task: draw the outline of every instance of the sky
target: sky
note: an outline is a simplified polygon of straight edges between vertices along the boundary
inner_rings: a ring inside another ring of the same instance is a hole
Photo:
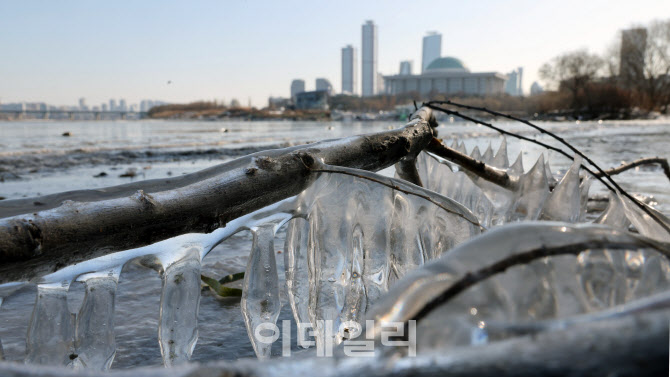
[[[670,0],[579,0],[548,1],[528,0],[488,1],[367,1],[363,0],[259,1],[228,0],[210,1],[150,1],[0,0],[0,102],[45,102],[56,105],[75,105],[82,96],[90,106],[122,97],[131,103],[152,99],[178,103],[200,100],[230,101],[235,98],[245,105],[265,106],[269,96],[288,96],[291,80],[297,78],[306,80],[306,90],[313,90],[318,76],[329,79],[338,93],[341,88],[341,48],[349,44],[357,48],[360,66],[361,26],[368,19],[378,24],[378,71],[383,74],[396,74],[401,60],[414,60],[414,73],[420,71],[422,38],[429,30],[442,33],[442,55],[459,57],[471,71],[495,71],[506,73],[519,66],[524,68],[524,89],[527,94],[541,64],[564,52],[583,48],[602,54],[614,41],[619,30],[670,16]]]

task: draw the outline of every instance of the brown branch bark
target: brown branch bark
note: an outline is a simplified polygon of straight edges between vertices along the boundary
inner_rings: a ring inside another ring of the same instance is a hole
[[[295,147],[261,152],[232,161],[179,180],[156,180],[92,191],[80,191],[18,201],[2,201],[0,215],[11,217],[0,218],[0,283],[30,279],[74,263],[110,253],[144,246],[186,233],[210,232],[232,220],[283,199],[296,195],[307,187],[313,178],[309,167],[317,160],[327,164],[376,171],[392,165],[405,156],[419,154],[433,137],[431,110],[423,108],[416,113],[408,125],[400,129]]]

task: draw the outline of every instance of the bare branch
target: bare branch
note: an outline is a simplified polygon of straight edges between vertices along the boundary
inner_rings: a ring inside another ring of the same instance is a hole
[[[497,185],[513,191],[518,184],[519,181],[508,175],[506,171],[493,167],[451,148],[444,145],[440,140],[433,138],[427,147],[427,151],[445,159],[453,162],[479,177]]]
[[[609,175],[614,175],[619,174],[636,167],[644,165],[653,164],[659,164],[662,168],[666,176],[670,181],[670,166],[667,159],[658,157],[651,157],[649,158],[643,158],[633,161],[629,163],[624,163],[618,167],[606,170],[605,173]],[[599,176],[603,175],[599,173],[595,173]]]

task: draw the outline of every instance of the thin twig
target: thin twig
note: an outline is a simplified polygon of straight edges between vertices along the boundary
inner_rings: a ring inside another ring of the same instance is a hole
[[[624,163],[618,167],[606,170],[605,172],[610,176],[622,173],[630,169],[634,168],[638,166],[650,164],[660,164],[666,176],[670,181],[670,166],[667,159],[658,157],[650,157],[648,158],[643,158],[633,161],[629,163]],[[601,173],[596,173],[599,175]]]

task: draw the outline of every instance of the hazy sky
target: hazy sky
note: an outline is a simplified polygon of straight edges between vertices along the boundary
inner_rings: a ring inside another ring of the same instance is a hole
[[[328,77],[337,92],[341,88],[340,49],[349,43],[357,47],[360,65],[361,24],[371,18],[379,27],[379,71],[384,74],[396,73],[401,60],[413,60],[415,73],[420,69],[422,36],[434,29],[443,34],[442,55],[459,57],[472,71],[497,71],[505,73],[518,66],[525,67],[524,85],[526,93],[542,64],[561,52],[581,48],[600,53],[613,41],[618,30],[655,19],[670,17],[670,0],[600,1],[583,0],[543,1],[534,0],[486,1],[239,1],[63,1],[0,0],[0,101],[44,101],[59,105],[74,105],[80,97],[86,97],[88,105],[96,105],[111,98],[124,98],[133,104],[144,98],[180,102],[204,99],[230,100],[236,98],[245,105],[250,98],[254,106],[265,106],[268,96],[288,96],[292,78],[306,79],[308,91],[317,77]]]

